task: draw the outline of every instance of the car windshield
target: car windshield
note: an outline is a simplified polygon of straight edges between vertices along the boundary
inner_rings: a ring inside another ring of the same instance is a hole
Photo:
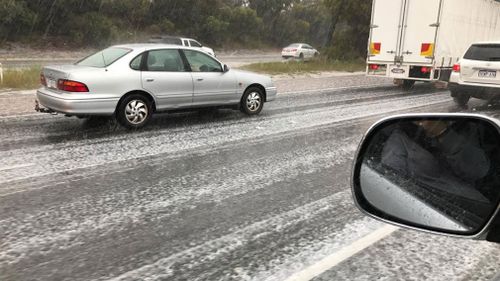
[[[500,61],[500,44],[480,44],[476,45],[472,45],[469,49],[464,56],[465,59],[483,61]]]
[[[76,65],[85,66],[96,67],[101,68],[109,66],[122,57],[131,51],[131,49],[124,48],[120,48],[112,47],[114,48],[109,48],[96,53],[85,58],[76,63]]]

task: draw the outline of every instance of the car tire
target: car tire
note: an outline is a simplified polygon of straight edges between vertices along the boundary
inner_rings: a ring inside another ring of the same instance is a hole
[[[461,107],[466,107],[470,99],[470,96],[465,94],[454,92],[453,91],[452,96],[454,101],[456,105],[457,105]]]
[[[240,105],[240,110],[244,113],[248,115],[256,115],[258,114],[262,111],[264,103],[264,94],[262,90],[260,88],[256,87],[250,87],[252,88],[247,89],[242,97]]]
[[[146,96],[139,94],[133,94],[124,98],[120,103],[117,109],[116,113],[116,117],[119,123],[123,126],[129,129],[136,129],[144,127],[149,121],[153,112],[152,107],[152,103]]]
[[[300,53],[299,58],[300,61],[303,61],[304,59],[304,54],[302,53]]]
[[[403,82],[402,86],[403,90],[407,91],[413,88],[414,85],[416,81],[414,80],[403,80]]]

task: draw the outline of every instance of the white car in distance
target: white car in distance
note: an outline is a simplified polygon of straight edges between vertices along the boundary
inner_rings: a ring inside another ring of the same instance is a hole
[[[176,45],[187,47],[190,47],[204,52],[214,57],[216,57],[214,50],[210,47],[204,46],[196,40],[191,38],[187,38],[175,36],[155,36],[150,38],[149,43],[158,43]]]
[[[318,56],[319,52],[311,46],[307,44],[301,43],[295,43],[283,48],[283,49],[281,54],[283,59],[292,59],[290,58],[296,59],[305,60],[314,58]]]

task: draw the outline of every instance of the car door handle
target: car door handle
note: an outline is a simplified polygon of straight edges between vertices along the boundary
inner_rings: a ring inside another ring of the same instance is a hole
[[[152,78],[146,78],[146,82],[152,82],[155,80]]]
[[[198,78],[197,81],[201,81],[200,82],[204,80],[203,78]]]

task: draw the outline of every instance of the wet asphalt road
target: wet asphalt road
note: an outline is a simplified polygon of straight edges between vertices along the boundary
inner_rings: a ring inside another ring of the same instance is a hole
[[[352,158],[362,134],[376,119],[396,113],[421,112],[478,112],[497,117],[500,106],[474,100],[468,110],[454,107],[448,92],[419,84],[408,94],[389,84],[374,87],[289,93],[283,94],[274,102],[268,103],[260,116],[249,118],[235,111],[197,112],[156,116],[150,126],[141,131],[127,132],[111,121],[91,122],[58,116],[36,115],[0,117],[0,280],[283,280],[385,225],[362,215],[354,206],[350,196],[349,179]],[[399,230],[318,276],[314,280],[489,280],[500,267],[500,247],[494,244],[436,236],[405,230]]]

